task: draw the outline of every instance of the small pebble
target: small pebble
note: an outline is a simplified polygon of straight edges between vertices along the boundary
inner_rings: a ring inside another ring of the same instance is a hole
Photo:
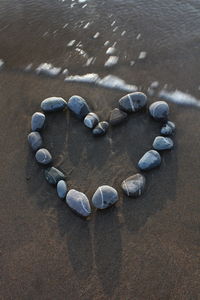
[[[112,187],[105,185],[99,187],[98,188],[94,194],[92,198],[92,202],[95,207],[99,209],[103,209],[107,208],[112,205],[116,203],[118,200],[118,194],[116,190]]]
[[[161,128],[160,134],[161,133],[162,135],[169,136],[167,135],[172,135],[175,131],[175,124],[173,122],[169,121]]]
[[[120,109],[126,112],[134,112],[138,111],[144,107],[146,106],[147,102],[147,97],[144,93],[138,92],[133,92],[135,93],[131,93],[124,96],[119,100],[119,105]]]
[[[94,113],[90,112],[89,115],[88,113],[84,119],[84,123],[86,127],[90,128],[94,128],[99,122],[99,117]]]
[[[157,136],[154,141],[153,144],[153,148],[156,150],[167,150],[173,148],[173,143],[172,139],[168,137],[158,136]]]
[[[67,194],[66,198],[66,202],[73,211],[82,216],[85,217],[89,216],[91,213],[91,209],[89,201],[86,195],[85,194],[73,189],[71,189]]]
[[[156,120],[160,121],[164,121],[167,120],[169,113],[169,108],[168,104],[164,101],[158,101],[153,103],[152,103],[149,108],[149,112],[152,117]]]
[[[132,197],[136,197],[140,196],[143,192],[145,187],[146,180],[144,176],[138,173],[134,175],[129,177],[123,181],[121,186],[126,195]]]
[[[50,164],[48,163],[52,162],[52,157],[50,153],[47,149],[43,148],[42,148],[40,149],[36,152],[36,153],[35,157],[38,163],[45,165]]]
[[[114,126],[119,124],[123,122],[123,121],[127,119],[127,115],[128,116],[126,112],[119,110],[121,109],[116,108],[112,110],[110,114],[110,121],[109,119],[110,124]]]
[[[28,136],[28,142],[33,151],[36,151],[43,146],[43,143],[42,138],[39,132],[31,132]]]
[[[100,136],[104,135],[107,131],[109,126],[109,123],[105,121],[101,121],[103,122],[99,122],[97,126],[92,130],[94,131],[92,131],[94,136]]]
[[[75,95],[69,99],[69,100],[67,104],[68,108],[75,114],[77,118],[82,119],[86,117],[86,116],[90,111],[90,109],[87,103],[82,97]]]
[[[66,182],[64,180],[60,180],[57,184],[57,193],[59,198],[64,199],[66,196],[68,190],[67,187]]]
[[[153,150],[149,150],[151,151],[146,152],[139,161],[138,163],[138,167],[142,170],[149,170],[154,168],[160,165],[161,163],[161,158],[160,154],[157,151]]]
[[[53,185],[57,185],[57,184],[60,180],[64,180],[65,178],[65,176],[61,171],[54,167],[51,167],[46,170],[45,171],[45,178],[49,183]]]
[[[41,109],[46,112],[53,112],[60,111],[64,110],[67,106],[67,103],[63,98],[59,97],[51,97],[47,98],[41,102]]]
[[[45,121],[45,116],[44,114],[39,112],[36,112],[32,115],[31,124],[32,131],[39,131],[43,128]]]

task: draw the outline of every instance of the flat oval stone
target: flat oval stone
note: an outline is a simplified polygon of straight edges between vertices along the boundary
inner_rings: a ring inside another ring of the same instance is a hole
[[[90,112],[89,115],[88,113],[84,119],[84,123],[86,127],[90,128],[94,128],[99,122],[99,117],[94,113]]]
[[[147,97],[144,93],[138,92],[133,92],[135,93],[131,93],[124,96],[119,100],[119,105],[120,109],[126,112],[136,112],[140,110],[141,109],[146,106],[147,102]]]
[[[167,150],[173,148],[173,143],[172,139],[168,137],[158,136],[154,139],[153,146],[153,147],[155,150],[159,150],[159,151],[163,150]]]
[[[109,121],[112,126],[113,126],[117,125],[121,123],[125,120],[126,120],[128,115],[127,114],[126,112],[119,110],[121,109],[116,108],[112,110],[110,114],[110,119]]]
[[[44,114],[39,112],[36,112],[32,115],[31,124],[32,131],[39,131],[43,128],[45,121],[45,116]]]
[[[57,185],[57,184],[60,180],[64,180],[65,178],[65,176],[61,171],[54,167],[51,167],[45,170],[45,178],[49,183],[53,185]]]
[[[152,103],[149,108],[149,112],[152,117],[156,120],[160,121],[164,121],[167,120],[169,113],[169,108],[168,104],[164,101],[158,101],[153,103]]]
[[[99,209],[103,209],[107,208],[112,205],[116,203],[118,200],[118,193],[114,188],[107,185],[105,185],[98,187],[98,188],[94,194],[92,198],[92,202],[95,207]]]
[[[89,201],[86,195],[83,193],[73,189],[71,189],[67,194],[66,198],[66,202],[73,211],[82,216],[85,217],[89,216],[91,213],[91,209]]]
[[[107,132],[109,125],[109,123],[105,121],[101,121],[103,122],[99,122],[97,126],[94,128],[92,132],[93,132],[93,135],[97,136],[101,136],[105,134]]]
[[[36,153],[35,157],[38,163],[45,165],[46,165],[52,162],[52,157],[50,153],[47,149],[43,148],[39,149]]]
[[[160,165],[161,163],[161,158],[160,154],[157,151],[153,150],[149,150],[151,151],[146,152],[139,161],[138,163],[138,167],[142,170],[149,170],[154,168]]]
[[[167,135],[172,135],[175,131],[175,124],[173,122],[169,121],[161,128],[160,134],[161,133],[162,135],[169,136]]]
[[[60,111],[64,110],[67,106],[67,103],[63,98],[59,97],[50,97],[46,99],[41,102],[41,109],[46,112],[53,112]]]
[[[60,180],[57,184],[57,193],[59,198],[64,199],[66,196],[68,190],[67,187],[66,182],[64,180]]]
[[[82,97],[75,95],[69,99],[69,100],[67,104],[68,108],[75,114],[77,118],[82,119],[86,117],[86,116],[90,111],[90,109],[87,103]]]
[[[43,143],[42,138],[39,132],[31,132],[28,136],[28,142],[33,151],[36,151],[43,146]]]
[[[144,176],[138,173],[134,175],[129,177],[123,181],[121,186],[126,195],[130,197],[136,197],[140,196],[143,192],[145,187],[146,180]]]

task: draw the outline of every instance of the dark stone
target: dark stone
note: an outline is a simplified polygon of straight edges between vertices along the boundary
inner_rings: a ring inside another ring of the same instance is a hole
[[[32,131],[39,131],[43,128],[45,121],[45,116],[44,114],[39,112],[36,112],[32,115],[31,124]]]
[[[33,151],[36,151],[43,146],[43,143],[42,138],[39,132],[31,132],[28,136],[28,142]]]
[[[90,111],[90,109],[87,103],[82,97],[75,95],[69,99],[69,100],[67,104],[68,108],[75,114],[77,118],[82,119],[86,117],[86,116]]]
[[[45,165],[46,165],[52,162],[52,157],[50,153],[47,149],[41,148],[43,149],[40,149],[36,152],[35,157],[38,163]]]
[[[173,148],[173,143],[172,139],[168,137],[158,136],[157,136],[154,141],[153,143],[153,147],[155,150],[159,150],[159,151],[163,150],[167,150]]]
[[[164,127],[162,127],[160,132],[161,134],[166,136],[171,135],[175,132],[175,124],[173,122],[169,121],[164,125],[162,126]]]
[[[144,93],[138,92],[133,92],[135,93],[131,93],[124,96],[119,100],[119,105],[120,109],[126,112],[132,113],[130,112],[136,112],[140,110],[141,109],[146,106],[147,102],[147,97]]]
[[[101,136],[105,134],[107,132],[109,125],[109,123],[105,121],[101,121],[103,122],[99,122],[97,126],[94,128],[92,132],[93,132],[93,135],[97,136]]]
[[[161,163],[161,159],[160,155],[157,151],[153,150],[149,150],[151,151],[146,152],[139,161],[138,163],[138,167],[142,170],[149,170],[154,168],[160,165]]]
[[[166,121],[168,117],[169,113],[169,108],[168,104],[164,101],[158,101],[153,103],[152,103],[149,108],[149,112],[152,117],[156,120],[161,121]]]
[[[138,173],[134,175],[129,177],[122,182],[122,188],[126,195],[130,197],[136,197],[140,196],[143,192],[145,187],[146,180],[144,176]]]
[[[71,189],[67,194],[66,198],[66,202],[72,210],[76,212],[78,214],[84,217],[86,217],[90,215],[91,213],[91,209],[89,201],[86,195],[85,194],[80,192],[73,189]]]
[[[99,121],[99,117],[94,113],[90,112],[89,115],[88,113],[84,119],[84,122],[85,126],[89,128],[93,128],[97,125]]]
[[[123,122],[127,117],[128,116],[126,112],[124,112],[117,108],[116,108],[112,110],[110,114],[110,119],[109,121],[112,126],[118,125],[119,124]]]
[[[67,106],[67,103],[63,98],[59,97],[50,97],[42,101],[41,105],[41,109],[46,112],[53,112],[60,111],[64,110]]]
[[[55,167],[51,167],[46,170],[45,171],[45,178],[49,183],[53,185],[57,185],[57,184],[60,180],[64,180],[65,179],[65,175],[60,171],[56,168]]]
[[[112,205],[116,203],[118,200],[118,194],[116,190],[112,187],[105,185],[99,187],[98,188],[94,194],[92,198],[92,202],[95,207],[99,209],[103,209],[107,208]]]

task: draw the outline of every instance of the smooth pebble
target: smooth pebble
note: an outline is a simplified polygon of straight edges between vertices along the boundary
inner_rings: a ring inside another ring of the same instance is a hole
[[[89,201],[86,195],[83,193],[73,189],[71,189],[67,194],[66,198],[66,202],[73,211],[82,216],[85,217],[89,216],[91,213],[91,209]]]
[[[59,198],[64,199],[66,196],[68,190],[67,187],[66,182],[64,180],[60,180],[57,184],[57,193]]]
[[[112,205],[116,203],[118,200],[118,193],[113,187],[106,185],[105,185],[98,187],[98,188],[94,194],[92,198],[92,202],[95,207],[99,209],[103,209],[107,208]]]
[[[36,153],[35,157],[38,163],[45,165],[46,165],[52,162],[52,157],[50,153],[47,149],[43,148],[39,149]]]
[[[92,131],[94,136],[100,136],[104,135],[107,131],[109,126],[109,123],[105,121],[101,121],[103,122],[99,122],[97,126],[92,130],[94,131]]]
[[[90,112],[89,115],[88,113],[84,119],[84,122],[85,126],[89,128],[93,128],[97,125],[99,121],[99,117],[94,113]]]
[[[28,142],[33,151],[36,151],[43,146],[43,143],[42,138],[39,132],[31,132],[28,136]]]
[[[39,112],[36,112],[32,115],[31,124],[32,131],[39,131],[43,128],[45,121],[45,116],[44,114]]]
[[[161,134],[166,136],[171,135],[175,132],[175,124],[173,122],[169,121],[164,125],[162,126],[164,127],[162,127],[160,132]]]
[[[167,150],[173,148],[173,143],[172,139],[168,137],[158,136],[154,139],[153,146],[153,148],[156,150]]]
[[[151,150],[147,152],[146,152],[139,161],[138,163],[138,167],[142,170],[149,170],[154,168],[160,165],[161,163],[161,157],[159,153],[155,150]]]
[[[113,126],[117,125],[121,123],[125,120],[126,120],[128,115],[127,114],[126,112],[119,110],[121,109],[116,108],[112,110],[110,114],[110,118],[109,121],[112,126]]]
[[[49,183],[53,185],[57,185],[57,184],[60,180],[64,180],[65,178],[65,176],[61,171],[54,167],[51,167],[46,170],[45,171],[45,178]]]
[[[145,186],[146,181],[145,177],[141,174],[138,173],[134,175],[129,177],[123,181],[121,186],[126,195],[130,197],[137,197],[141,195],[143,193]]]
[[[60,111],[64,110],[67,106],[67,103],[63,98],[59,97],[51,97],[47,98],[41,102],[41,109],[46,112],[53,112]]]
[[[144,93],[138,92],[133,92],[135,93],[131,93],[124,96],[119,100],[119,108],[124,111],[127,112],[136,112],[140,110],[141,109],[146,106],[147,102],[147,97]]]
[[[168,104],[164,101],[158,101],[153,103],[152,103],[149,108],[149,112],[152,117],[156,120],[161,121],[166,121],[168,117],[169,113],[169,108]]]
[[[69,100],[67,104],[68,108],[75,114],[77,118],[82,119],[86,117],[86,116],[90,111],[90,109],[87,103],[82,97],[75,95],[69,99]]]

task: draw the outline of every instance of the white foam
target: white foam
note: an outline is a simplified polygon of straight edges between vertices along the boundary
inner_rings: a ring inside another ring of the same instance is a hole
[[[2,59],[0,59],[0,70],[4,65],[4,60]]]
[[[136,36],[136,40],[139,40],[141,38],[141,34],[140,33]]]
[[[82,6],[83,10],[86,6],[87,8],[87,4],[85,4]]]
[[[79,3],[84,3],[88,0],[78,0]]]
[[[126,33],[125,29],[121,34],[121,36],[124,36]]]
[[[91,83],[95,83],[99,78],[98,74],[94,73],[87,73],[89,74],[82,75],[78,75],[70,76],[66,77],[64,81],[69,82],[76,82]]]
[[[66,28],[68,25],[68,23],[67,23],[63,25],[63,28]]]
[[[165,90],[161,90],[159,94],[159,96],[174,103],[183,105],[200,107],[200,100],[196,99],[195,97],[191,95],[178,90],[177,90],[170,92]]]
[[[115,53],[116,52],[116,48],[114,47],[109,47],[106,52],[107,55],[111,55]]]
[[[97,33],[92,37],[95,39],[99,37],[100,33],[99,32],[95,32]]]
[[[27,72],[31,71],[32,67],[33,67],[33,63],[28,64],[25,68],[24,71]]]
[[[37,74],[41,74],[54,77],[55,76],[56,76],[61,72],[61,68],[59,67],[54,67],[52,64],[48,63],[43,63],[41,64],[36,68],[36,72]]]
[[[135,63],[136,62],[132,60],[131,62],[130,60],[130,66],[133,66]]]
[[[66,45],[69,47],[71,47],[75,44],[76,40],[72,40]]]
[[[84,66],[88,67],[89,66],[94,63],[94,62],[96,58],[92,57],[89,57],[86,62]]]
[[[86,29],[89,27],[90,23],[89,21],[88,24],[87,22],[83,28]]]
[[[116,32],[118,30],[118,26],[116,26],[113,30],[113,32]]]
[[[152,88],[158,88],[159,84],[159,82],[157,81],[155,81],[151,83],[150,86]]]
[[[108,41],[107,40],[104,44],[104,46],[108,46],[110,42]]]
[[[138,57],[138,59],[140,59],[141,60],[146,58],[147,54],[147,52],[143,51],[141,51]]]
[[[111,24],[111,26],[114,26],[116,22],[115,19]]]
[[[119,57],[115,56],[110,56],[107,60],[104,65],[106,67],[111,67],[117,64],[119,59]]]
[[[79,53],[79,54],[85,58],[88,58],[88,56],[86,52],[84,50],[77,47],[76,49],[75,47],[75,51]]]

